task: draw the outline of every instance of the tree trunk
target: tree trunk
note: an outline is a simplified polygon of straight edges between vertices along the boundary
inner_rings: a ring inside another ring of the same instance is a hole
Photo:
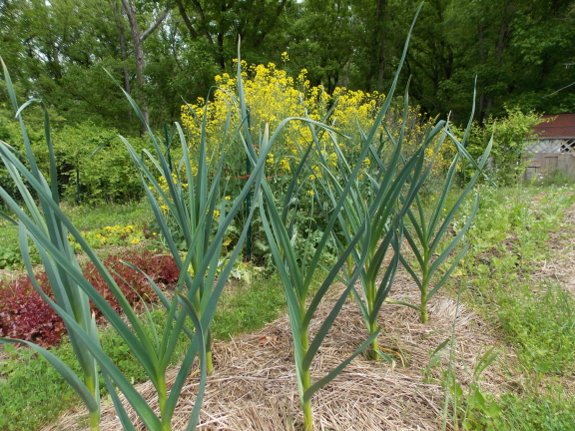
[[[122,0],[122,4],[127,16],[130,28],[131,36],[134,49],[135,62],[136,66],[136,77],[141,92],[144,89],[145,83],[143,71],[145,66],[145,62],[142,43],[139,29],[136,16],[136,11],[134,5],[131,0]],[[148,109],[143,96],[140,93],[139,102],[140,108],[147,124],[149,121]],[[141,134],[143,134],[146,128],[142,124]]]
[[[381,91],[383,87],[383,82],[385,66],[387,42],[384,29],[385,13],[387,4],[387,0],[378,0],[376,12],[376,27],[374,37],[375,37],[374,46],[380,45],[377,51],[377,65],[378,69],[377,90]]]
[[[379,60],[378,80],[377,87],[378,91],[381,91],[383,87],[383,82],[385,66],[386,52],[386,39],[384,35],[382,35],[381,40],[381,42]]]
[[[123,63],[122,67],[124,82],[124,89],[127,94],[131,95],[131,90],[129,78],[129,72],[127,66],[127,60],[128,58],[127,53],[125,36],[124,31],[124,27],[122,23],[121,17],[117,9],[115,0],[107,0],[113,13],[117,29],[119,34],[122,62]],[[133,109],[129,108],[127,114],[130,125],[132,121],[132,110]]]

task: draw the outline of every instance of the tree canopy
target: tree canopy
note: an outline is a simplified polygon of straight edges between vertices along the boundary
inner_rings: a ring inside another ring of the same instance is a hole
[[[242,56],[249,64],[274,62],[294,77],[304,68],[312,85],[323,85],[328,93],[341,86],[355,90],[386,92],[420,0],[22,0],[3,0],[0,4],[0,53],[11,70],[20,93],[25,97],[41,97],[47,105],[56,108],[63,122],[78,123],[89,120],[96,125],[138,132],[139,126],[117,84],[134,96],[149,114],[151,124],[156,127],[179,118],[181,104],[207,95],[216,75],[232,70],[238,41],[241,37]],[[449,111],[456,122],[463,123],[469,115],[475,82],[477,78],[477,119],[483,123],[490,116],[504,115],[510,108],[554,114],[575,111],[575,1],[569,0],[427,0],[414,30],[403,78],[404,85],[411,76],[410,93],[427,116],[446,115]]]

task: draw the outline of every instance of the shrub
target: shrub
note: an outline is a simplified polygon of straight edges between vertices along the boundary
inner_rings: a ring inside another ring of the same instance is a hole
[[[296,79],[287,76],[286,72],[277,68],[273,63],[248,66],[242,62],[245,98],[249,113],[250,129],[255,135],[265,128],[266,123],[272,131],[285,119],[291,117],[307,117],[317,121],[324,121],[351,139],[345,140],[346,150],[358,153],[362,140],[362,132],[371,126],[385,98],[384,94],[349,90],[337,87],[332,95],[328,95],[323,86],[311,86],[306,77],[307,72],[304,68]],[[217,88],[210,104],[200,97],[195,105],[182,105],[182,123],[194,140],[200,139],[201,123],[205,118],[208,133],[213,136],[221,136],[228,120],[238,126],[239,114],[231,115],[232,99],[237,98],[237,80],[225,73],[215,77]],[[269,155],[266,170],[277,178],[288,174],[301,158],[300,148],[312,142],[312,132],[307,124],[300,122],[291,122],[289,126],[282,129],[280,137]],[[391,109],[387,114],[385,123],[388,130],[397,138],[400,124],[406,121],[406,145],[414,152],[426,129],[433,121],[424,122],[418,108],[410,107],[404,121],[402,109]],[[239,145],[229,153],[230,167],[229,173],[233,178],[246,173],[245,153]],[[337,159],[330,137],[323,133],[319,138],[324,145],[327,159],[335,163]],[[220,148],[216,142],[208,142],[211,152],[216,153]],[[379,127],[378,136],[386,135],[382,123]],[[316,165],[317,171],[322,170]]]
[[[97,127],[90,123],[82,123],[74,126],[65,126],[54,134],[56,157],[59,167],[59,175],[63,178],[58,182],[65,187],[62,191],[64,195],[77,201],[98,201],[107,200],[122,201],[141,197],[143,195],[140,182],[124,144],[117,137],[119,133],[114,129],[105,129]],[[141,139],[131,139],[132,145],[141,150],[147,144]],[[42,154],[35,149],[35,153],[40,158]],[[94,154],[101,144],[105,146]],[[42,147],[46,152],[46,146],[42,143]]]
[[[515,108],[507,108],[507,117],[501,118],[490,117],[483,126],[473,122],[470,132],[467,148],[471,155],[478,159],[484,151],[487,144],[493,135],[493,143],[491,154],[490,179],[502,186],[514,185],[522,176],[529,161],[524,157],[529,138],[533,136],[533,126],[541,122],[541,118],[532,112],[526,114]],[[455,133],[461,138],[464,131],[454,128]],[[465,171],[465,175],[470,176],[469,172]]]
[[[105,201],[119,201],[139,198],[143,195],[140,181],[123,143],[117,137],[119,133],[114,129],[99,127],[89,121],[74,125],[63,125],[52,131],[55,155],[57,162],[58,182],[61,195],[66,198],[84,202]],[[43,125],[31,121],[28,131],[39,168],[46,176],[49,168],[48,148],[45,141]],[[0,138],[21,152],[25,151],[18,123],[0,111]],[[19,196],[5,167],[0,166],[0,185],[14,196]],[[140,138],[131,140],[132,144],[138,151],[145,147],[146,142]],[[103,144],[102,149],[93,154]]]
[[[306,148],[315,140],[322,149],[321,154],[313,152],[309,155],[300,177],[302,192],[297,195],[297,202],[301,210],[295,213],[294,228],[299,234],[294,237],[299,259],[309,259],[315,252],[315,247],[322,235],[326,224],[325,216],[313,206],[321,200],[329,200],[328,196],[318,197],[315,193],[322,193],[317,185],[322,175],[326,175],[323,163],[336,174],[338,163],[337,144],[347,160],[356,160],[365,140],[363,135],[371,128],[387,95],[336,88],[332,96],[321,86],[311,86],[304,68],[296,79],[290,77],[272,63],[248,66],[244,61],[241,65],[245,100],[249,116],[249,131],[254,142],[259,142],[266,127],[279,133],[266,162],[266,175],[273,190],[280,194],[286,191]],[[200,97],[195,105],[182,105],[182,124],[187,130],[192,142],[200,140],[203,124],[205,120],[209,159],[217,159],[216,155],[226,146],[226,172],[228,193],[232,195],[241,187],[250,169],[240,139],[233,143],[210,140],[210,136],[221,137],[230,124],[237,128],[240,124],[240,116],[234,104],[238,97],[237,79],[225,73],[214,78],[217,86],[210,103]],[[401,101],[387,111],[385,119],[378,124],[374,142],[381,142],[388,139],[388,133],[395,139],[399,138],[401,127],[405,122],[404,148],[406,158],[415,153],[425,133],[434,120],[424,121],[418,107],[410,107],[404,112]],[[261,222],[256,214],[252,227],[248,255],[259,265],[273,266],[272,260]],[[285,127],[279,127],[281,122],[290,117],[308,118],[326,123],[344,136],[337,135],[320,129],[313,132],[309,124],[302,121],[292,121]],[[449,162],[438,157],[435,166],[439,173],[444,171]],[[331,259],[336,252],[330,245],[325,249],[327,260]],[[436,139],[425,153],[429,159],[433,156]],[[235,226],[242,226],[244,222],[241,213],[235,222]],[[371,159],[365,157],[364,170],[368,170]],[[391,145],[386,145],[385,151],[390,152]],[[236,235],[232,234],[232,245]]]

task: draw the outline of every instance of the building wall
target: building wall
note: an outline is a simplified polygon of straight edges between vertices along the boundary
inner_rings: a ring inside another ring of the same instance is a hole
[[[540,139],[532,140],[530,144],[527,147],[526,152],[527,154],[546,153],[567,153],[575,151],[575,139],[571,138],[550,138],[546,139]]]
[[[526,181],[530,181],[536,177],[536,179],[541,179],[547,176],[552,175],[559,171],[561,171],[570,176],[575,178],[575,153],[563,153],[553,152],[551,153],[537,153],[530,156],[530,162],[525,171],[524,177]]]

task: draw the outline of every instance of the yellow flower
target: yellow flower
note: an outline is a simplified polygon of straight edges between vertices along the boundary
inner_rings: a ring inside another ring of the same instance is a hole
[[[371,128],[376,115],[385,98],[384,94],[373,92],[352,91],[345,88],[336,88],[332,96],[328,94],[323,86],[312,86],[307,78],[307,70],[302,69],[296,79],[291,78],[273,63],[248,66],[243,60],[241,64],[246,104],[250,107],[250,128],[254,134],[260,134],[267,127],[273,131],[286,117],[307,117],[316,120],[321,120],[333,105],[334,110],[330,120],[330,125],[351,139],[350,143],[362,141],[360,129],[367,130]],[[221,146],[221,140],[226,124],[232,128],[240,126],[240,120],[236,108],[237,85],[234,78],[224,73],[216,77],[217,88],[213,95],[213,101],[206,105],[205,99],[198,99],[192,107],[182,106],[182,123],[191,137],[190,142],[198,142],[202,134],[202,124],[205,119],[208,153],[212,156],[219,153]],[[284,173],[289,172],[289,164],[285,157],[292,157],[293,163],[297,164],[302,156],[300,148],[306,148],[312,141],[312,133],[307,124],[294,122],[284,129],[268,159],[270,165],[278,161],[277,170]],[[413,148],[425,131],[426,127],[421,127],[421,118],[417,109],[413,109],[408,112],[406,128],[410,133],[406,136],[406,147]],[[329,134],[317,135],[325,151],[324,156],[328,167],[338,167],[338,156],[331,148],[333,141]],[[236,158],[229,166],[231,176],[245,175],[245,162]],[[397,125],[401,123],[401,117],[395,112],[390,112],[391,116]],[[347,158],[347,152],[354,152],[353,145],[346,148],[342,145],[341,149]],[[313,173],[317,178],[324,174],[318,166]],[[282,61],[289,60],[288,52],[281,54]],[[377,133],[386,136],[385,131],[381,125]],[[232,150],[229,154],[238,154],[235,150],[242,151],[239,147]],[[366,160],[363,166],[369,166],[370,161]],[[198,169],[192,167],[195,176]],[[434,148],[430,147],[429,151],[433,154]],[[393,134],[396,128],[391,128]]]
[[[327,156],[327,162],[330,167],[334,167],[337,166],[338,157],[336,153],[334,151]]]
[[[289,163],[287,159],[284,158],[280,160],[280,168],[281,170],[286,172],[290,172],[290,167]]]
[[[309,190],[307,191],[308,195],[312,196],[316,195],[315,194],[313,190]]]

